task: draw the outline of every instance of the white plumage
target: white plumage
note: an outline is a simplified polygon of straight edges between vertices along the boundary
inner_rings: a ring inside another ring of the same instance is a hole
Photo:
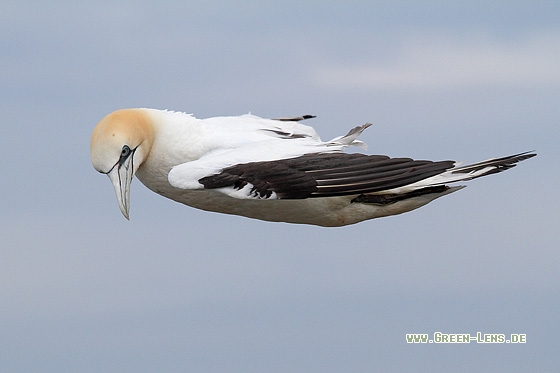
[[[364,220],[406,212],[422,206],[439,197],[458,190],[463,186],[450,187],[445,184],[470,179],[508,169],[518,162],[536,155],[527,153],[486,161],[463,167],[456,167],[453,161],[417,161],[407,158],[394,158],[342,153],[345,148],[353,145],[365,147],[357,138],[370,124],[354,128],[345,135],[323,143],[314,128],[298,122],[311,116],[280,119],[265,119],[252,115],[198,119],[189,114],[151,109],[126,109],[114,112],[100,121],[93,131],[90,150],[93,166],[100,172],[108,174],[114,186],[122,213],[128,218],[130,205],[130,184],[134,175],[151,190],[176,201],[204,210],[240,215],[263,220],[330,226],[338,226],[356,223]]]

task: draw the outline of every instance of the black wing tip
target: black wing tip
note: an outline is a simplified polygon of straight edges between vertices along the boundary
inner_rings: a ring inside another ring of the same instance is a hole
[[[520,157],[519,161],[520,161],[531,158],[537,156],[537,154],[535,150],[531,150],[526,152],[520,153],[512,157]]]
[[[528,151],[508,156],[499,158],[495,158],[480,162],[469,165],[463,166],[452,170],[452,173],[467,173],[477,171],[489,167],[494,168],[481,175],[477,176],[473,178],[500,172],[507,170],[516,166],[516,164],[524,160],[529,159],[537,155],[535,151]]]
[[[497,162],[503,162],[504,165],[507,165],[512,167],[516,165],[514,164],[523,161],[529,159],[536,156],[538,154],[534,151],[526,151],[528,152],[524,152],[509,156],[501,158],[494,160]]]
[[[291,121],[296,122],[304,120],[316,118],[316,116],[315,115],[311,115],[307,114],[309,115],[305,115],[294,117],[287,117],[275,118],[274,120],[280,121],[289,122]]]

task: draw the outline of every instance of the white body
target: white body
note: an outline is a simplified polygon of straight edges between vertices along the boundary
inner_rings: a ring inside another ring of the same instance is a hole
[[[324,143],[313,128],[296,122],[281,122],[249,115],[233,117],[220,117],[201,120],[184,113],[153,110],[146,110],[156,123],[166,123],[156,127],[156,137],[149,157],[135,174],[139,180],[152,191],[178,202],[203,210],[244,216],[261,220],[329,226],[342,226],[374,218],[398,214],[421,207],[441,195],[437,194],[426,195],[387,206],[369,205],[349,202],[357,196],[348,196],[291,200],[234,198],[235,190],[206,190],[198,183],[199,179],[228,166],[257,160],[262,161],[293,157],[312,152],[325,151],[341,151],[351,143],[336,144],[332,142]],[[288,140],[272,136],[272,132],[262,132],[266,129],[309,134],[311,138]]]

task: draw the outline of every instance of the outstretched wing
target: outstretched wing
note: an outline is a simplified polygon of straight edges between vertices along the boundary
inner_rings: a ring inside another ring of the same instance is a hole
[[[413,160],[409,158],[391,158],[379,155],[347,154],[343,153],[327,154],[309,154],[294,158],[271,161],[240,164],[228,167],[213,175],[201,178],[197,181],[207,189],[221,189],[220,191],[237,198],[274,199],[300,199],[318,197],[326,197],[378,192],[411,184],[442,173],[453,167],[455,161],[443,161]]]

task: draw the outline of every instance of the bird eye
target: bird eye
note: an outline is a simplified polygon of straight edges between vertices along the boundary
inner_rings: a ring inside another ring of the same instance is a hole
[[[125,158],[129,156],[131,152],[131,150],[128,145],[124,145],[121,152],[121,158]]]

